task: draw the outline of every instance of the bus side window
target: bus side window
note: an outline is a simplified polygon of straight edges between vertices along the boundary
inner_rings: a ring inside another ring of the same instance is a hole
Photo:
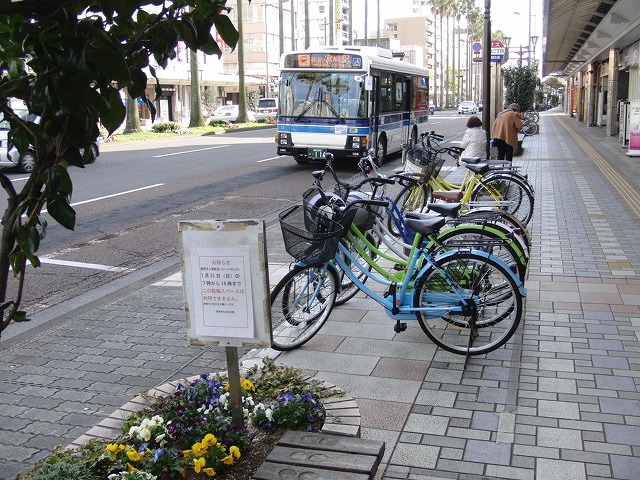
[[[394,109],[399,110],[404,109],[405,104],[404,99],[404,81],[398,78],[395,84],[395,98]]]

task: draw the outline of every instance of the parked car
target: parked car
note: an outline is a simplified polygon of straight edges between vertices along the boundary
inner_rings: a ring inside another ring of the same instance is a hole
[[[476,114],[478,111],[478,107],[474,101],[464,101],[459,104],[458,109],[458,114]]]
[[[278,110],[277,98],[260,98],[258,102],[256,109],[256,120],[263,119],[276,119]]]
[[[0,167],[7,167],[11,168],[16,167],[26,173],[30,173],[34,167],[36,159],[35,152],[31,147],[24,151],[21,156],[15,145],[8,149],[8,133],[10,129],[10,123],[5,119],[0,117]],[[24,120],[39,123],[40,117],[28,113],[27,108],[14,108],[15,113]],[[93,151],[93,157],[90,163],[93,163],[99,154],[99,148],[97,143],[92,143],[91,148]],[[83,149],[79,152],[83,156]]]
[[[213,113],[210,119],[213,120],[220,120],[231,123],[236,122],[239,114],[239,105],[224,105],[217,108]],[[254,111],[247,110],[247,121],[255,121],[256,115]]]

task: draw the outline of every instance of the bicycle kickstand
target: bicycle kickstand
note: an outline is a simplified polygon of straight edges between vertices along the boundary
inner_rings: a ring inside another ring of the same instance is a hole
[[[400,311],[397,305],[397,287],[396,283],[392,283],[387,290],[384,295],[386,297],[391,296],[393,305],[391,312],[395,315]],[[394,326],[394,332],[399,333],[404,331],[408,328],[406,322],[401,322],[399,319]]]

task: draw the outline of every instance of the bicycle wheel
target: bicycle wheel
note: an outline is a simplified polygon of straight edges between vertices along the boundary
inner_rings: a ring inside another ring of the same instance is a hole
[[[473,190],[471,196],[471,200],[475,202],[489,202],[494,201],[505,202],[499,207],[503,210],[514,215],[526,226],[533,215],[534,201],[534,197],[532,192],[529,187],[516,176],[509,175],[502,173],[493,175],[482,180]]]
[[[443,251],[466,249],[472,249],[481,250],[499,258],[523,281],[525,279],[528,261],[528,257],[517,244],[497,228],[489,225],[476,224],[466,225],[462,224],[455,227],[442,231],[435,240]]]
[[[317,333],[327,320],[335,303],[339,282],[336,270],[333,266],[325,264],[318,267],[296,266],[278,283],[271,293],[272,349],[283,351],[292,350],[302,345],[308,341]]]
[[[406,212],[423,209],[426,205],[431,195],[431,187],[427,184],[422,183],[420,184],[406,186],[399,192],[394,201],[401,217],[404,217]],[[388,215],[387,220],[387,226],[391,234],[400,239],[402,236],[401,232],[392,215]]]
[[[414,307],[422,307],[447,305],[446,301],[461,296],[460,303],[465,305],[462,312],[450,312],[441,317],[431,317],[425,312],[417,312],[417,319],[425,334],[436,344],[446,350],[457,354],[468,355],[478,355],[490,352],[502,346],[511,338],[518,326],[522,316],[522,297],[512,274],[492,257],[482,255],[472,251],[459,251],[436,257],[433,265],[417,280],[414,296]]]

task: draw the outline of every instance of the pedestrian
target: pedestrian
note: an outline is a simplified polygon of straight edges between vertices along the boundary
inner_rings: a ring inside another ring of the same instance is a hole
[[[492,143],[498,148],[498,159],[512,161],[514,149],[518,148],[518,132],[524,127],[520,117],[520,106],[516,103],[512,103],[506,109],[499,113],[494,122],[491,133]]]
[[[460,154],[458,158],[458,165],[461,158],[478,157],[481,159],[486,159],[487,155],[487,140],[486,131],[482,127],[482,121],[476,116],[471,116],[468,120],[466,126],[467,128],[459,145],[464,149]]]

